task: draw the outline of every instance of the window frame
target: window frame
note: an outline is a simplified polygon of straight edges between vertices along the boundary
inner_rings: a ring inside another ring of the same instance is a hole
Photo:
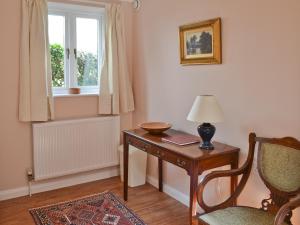
[[[48,16],[51,15],[64,16],[65,20],[64,47],[64,87],[52,87],[53,95],[67,95],[69,88],[75,87],[79,87],[82,94],[99,94],[100,80],[98,76],[98,86],[78,86],[75,72],[77,64],[74,52],[74,49],[77,49],[76,20],[76,18],[85,18],[96,19],[98,23],[98,51],[98,73],[100,73],[102,64],[102,54],[104,46],[105,18],[105,9],[101,7],[96,7],[79,5],[60,3],[52,2],[48,2]],[[66,53],[68,48],[70,51],[69,58]]]

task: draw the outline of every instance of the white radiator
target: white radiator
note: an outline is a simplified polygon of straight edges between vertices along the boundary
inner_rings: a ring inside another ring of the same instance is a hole
[[[59,121],[33,124],[33,148],[34,170],[34,180],[41,180],[73,174],[81,172],[115,166],[119,164],[118,154],[117,150],[120,143],[120,119],[117,115],[116,117],[100,117],[85,119]]]

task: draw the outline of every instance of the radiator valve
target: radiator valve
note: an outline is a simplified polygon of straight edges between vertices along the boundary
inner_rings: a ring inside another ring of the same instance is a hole
[[[33,180],[34,180],[33,172],[31,168],[27,170],[27,174],[28,180],[29,182]]]

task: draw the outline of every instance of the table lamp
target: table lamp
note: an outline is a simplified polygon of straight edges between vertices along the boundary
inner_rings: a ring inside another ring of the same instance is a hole
[[[202,142],[199,147],[202,149],[209,150],[213,150],[214,148],[213,143],[212,145],[211,140],[216,130],[215,125],[214,127],[211,123],[223,122],[223,113],[217,100],[214,95],[200,95],[202,96],[197,96],[194,102],[190,112],[188,115],[187,120],[194,122],[198,122],[203,123],[197,127],[198,131],[198,132],[201,138],[202,138]]]

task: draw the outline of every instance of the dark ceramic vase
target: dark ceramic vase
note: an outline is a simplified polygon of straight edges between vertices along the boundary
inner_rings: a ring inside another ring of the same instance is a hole
[[[200,144],[200,148],[202,149],[209,150],[213,150],[214,148],[213,143],[212,145],[211,140],[215,133],[216,129],[212,124],[208,123],[204,123],[199,126],[198,127],[198,132],[200,136],[202,139],[202,143]]]

